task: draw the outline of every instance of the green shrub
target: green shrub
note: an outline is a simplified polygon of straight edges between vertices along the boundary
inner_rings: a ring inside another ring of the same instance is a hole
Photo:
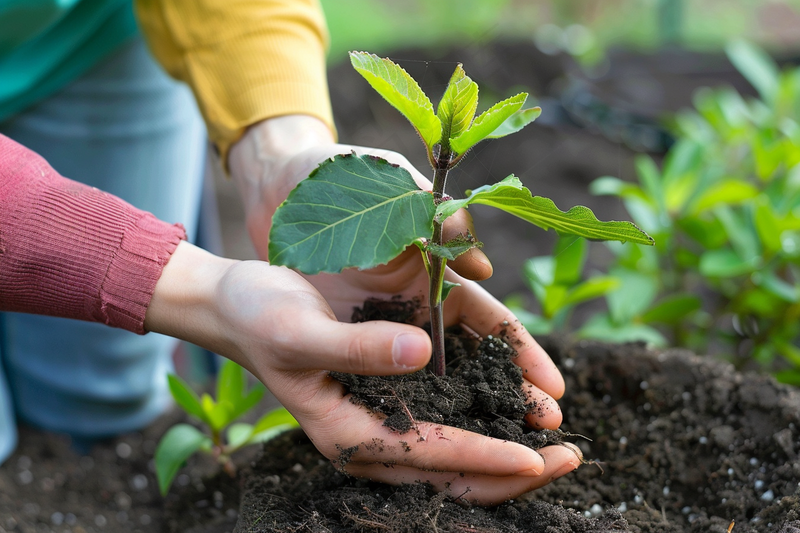
[[[644,340],[657,345],[670,343],[702,353],[725,354],[741,366],[753,360],[783,381],[800,384],[800,268],[800,67],[780,71],[775,62],[760,49],[739,40],[726,48],[731,61],[759,93],[757,98],[745,98],[731,88],[703,89],[695,93],[695,109],[678,114],[673,121],[677,140],[660,167],[649,157],[641,154],[636,160],[638,183],[629,183],[613,177],[601,177],[591,184],[592,193],[621,197],[633,220],[656,240],[655,248],[608,245],[615,255],[607,276],[584,282],[575,252],[530,260],[526,275],[535,295],[545,310],[544,317],[530,321],[530,327],[551,330],[566,326],[561,314],[576,298],[557,300],[555,292],[569,293],[590,282],[603,287],[590,295],[595,298],[604,292],[608,311],[596,314],[578,328],[577,337],[617,341]],[[542,265],[568,263],[569,276],[546,277]],[[616,278],[617,289],[608,290]]]

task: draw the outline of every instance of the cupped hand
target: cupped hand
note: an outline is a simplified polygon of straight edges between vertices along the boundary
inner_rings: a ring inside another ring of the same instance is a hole
[[[382,418],[350,402],[341,384],[330,377],[329,370],[370,375],[404,374],[424,367],[430,358],[431,342],[426,333],[418,327],[381,321],[353,324],[338,321],[330,307],[310,283],[291,270],[258,261],[240,262],[219,258],[182,241],[165,268],[146,314],[146,329],[180,337],[233,359],[256,375],[297,419],[321,453],[351,474],[391,483],[425,481],[455,496],[480,504],[495,504],[541,486],[579,466],[580,454],[567,446],[550,446],[537,452],[516,443],[491,438],[438,424],[419,423],[414,432],[399,434],[383,426]],[[469,323],[485,332],[504,317],[484,313],[471,315]],[[340,462],[341,450],[354,447],[358,448],[345,465]],[[524,364],[536,365],[536,357],[528,355]]]

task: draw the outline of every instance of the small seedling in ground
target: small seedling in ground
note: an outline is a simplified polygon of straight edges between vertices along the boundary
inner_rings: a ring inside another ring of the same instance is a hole
[[[493,185],[486,185],[469,192],[465,199],[453,199],[445,193],[448,172],[459,163],[470,149],[481,140],[499,138],[517,132],[538,117],[541,111],[538,107],[522,109],[528,95],[521,93],[502,101],[475,117],[478,104],[478,87],[458,64],[435,113],[431,102],[413,78],[392,61],[364,52],[350,53],[351,64],[386,100],[403,114],[416,129],[425,146],[433,172],[433,192],[420,190],[408,171],[377,157],[349,154],[337,156],[323,163],[291,193],[274,215],[269,246],[270,263],[297,269],[307,274],[324,272],[337,273],[346,268],[368,269],[390,261],[412,244],[419,247],[430,279],[429,300],[434,373],[441,376],[445,374],[445,364],[442,303],[454,285],[444,279],[447,263],[479,244],[470,234],[444,242],[442,228],[445,220],[462,208],[477,204],[493,206],[545,229],[553,228],[560,234],[573,234],[592,239],[627,241],[652,245],[653,239],[630,222],[601,222],[587,207],[577,206],[564,213],[548,198],[534,196],[513,174]]]
[[[169,429],[158,444],[155,454],[156,475],[162,495],[166,494],[178,470],[188,458],[198,451],[212,454],[231,477],[235,476],[236,470],[231,455],[242,447],[271,439],[280,433],[299,425],[283,407],[273,410],[264,415],[254,424],[233,422],[257,405],[265,393],[265,387],[260,384],[246,391],[246,375],[244,369],[232,361],[226,361],[221,368],[217,381],[216,392],[216,401],[206,392],[200,397],[177,375],[168,376],[170,390],[177,404],[189,414],[200,420],[207,427],[208,433],[203,432],[189,424],[178,424]]]

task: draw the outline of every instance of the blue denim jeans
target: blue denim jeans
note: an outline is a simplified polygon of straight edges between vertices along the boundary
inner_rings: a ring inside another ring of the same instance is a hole
[[[153,60],[140,38],[126,45],[58,93],[0,125],[2,133],[42,155],[59,173],[116,195],[165,221],[184,223],[191,239],[197,225],[205,157],[206,133],[189,88],[170,79]],[[171,356],[177,340],[151,333],[141,336],[99,324],[14,313],[0,315],[0,463],[13,451],[16,441],[15,417],[32,425],[85,438],[101,437],[141,428],[160,414],[170,401],[165,375],[171,368]]]

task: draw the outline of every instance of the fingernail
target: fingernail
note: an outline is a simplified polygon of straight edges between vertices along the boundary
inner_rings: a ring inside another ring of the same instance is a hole
[[[416,368],[420,359],[419,354],[423,348],[418,335],[407,333],[396,336],[393,343],[392,354],[393,361],[396,366],[406,369]]]
[[[572,443],[568,442],[562,442],[561,445],[567,448],[573,452],[578,458],[582,463],[583,461],[583,456],[582,452],[578,446]]]
[[[527,469],[517,472],[517,475],[529,477],[535,477],[539,476],[543,472],[545,464],[543,458],[536,452],[534,457],[532,457],[531,467]]]

